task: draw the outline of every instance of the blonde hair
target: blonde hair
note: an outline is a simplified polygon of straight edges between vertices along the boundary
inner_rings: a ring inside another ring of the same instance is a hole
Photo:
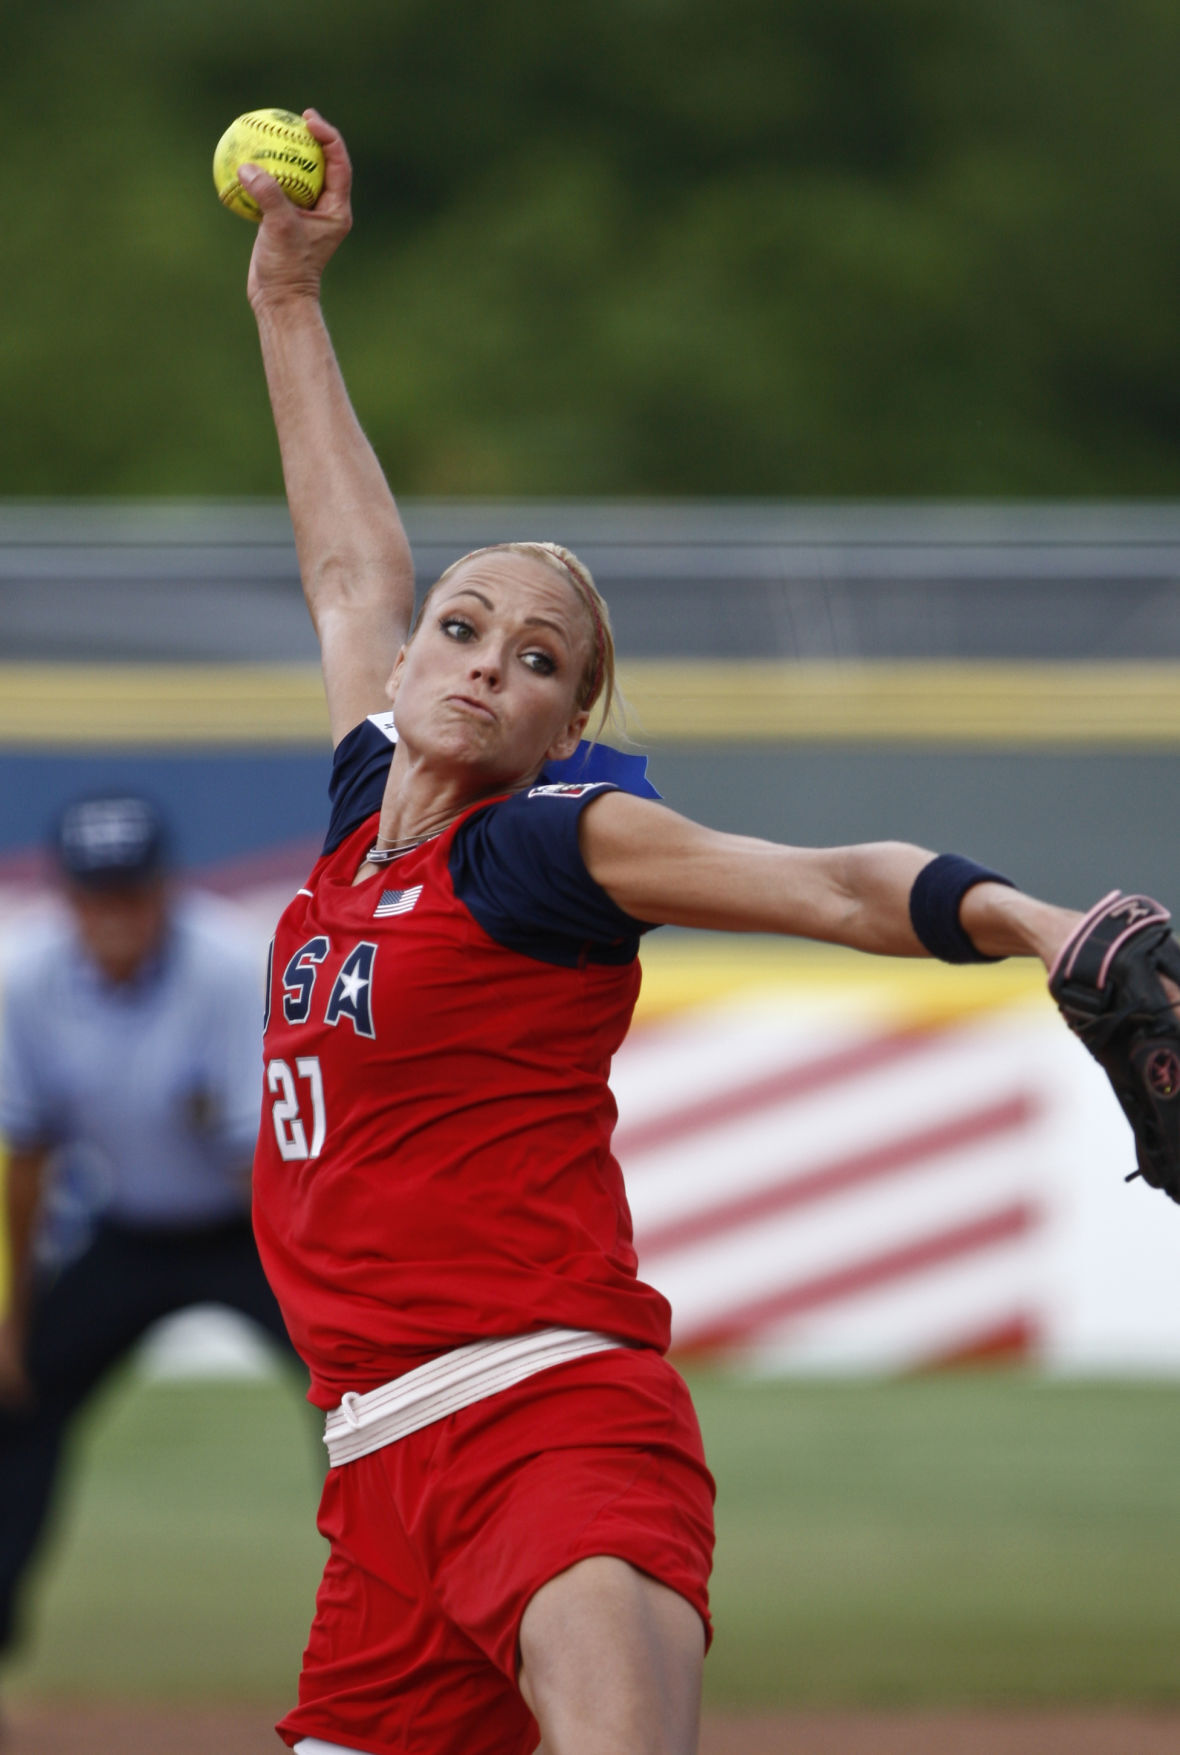
[[[558,543],[549,541],[509,541],[478,548],[460,557],[444,571],[429,589],[415,618],[412,632],[417,630],[430,596],[459,569],[475,558],[494,553],[520,554],[548,565],[572,586],[587,615],[592,631],[591,654],[583,671],[575,699],[579,710],[589,712],[600,702],[598,733],[603,729],[619,699],[616,678],[616,656],[609,609],[588,568],[573,552]]]

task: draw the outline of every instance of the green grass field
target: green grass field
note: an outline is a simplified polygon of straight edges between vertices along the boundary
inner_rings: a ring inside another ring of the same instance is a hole
[[[700,1374],[692,1379],[719,1488],[719,1551],[715,1585],[717,1637],[707,1674],[712,1705],[1170,1701],[1180,1700],[1180,1385],[1046,1383],[1026,1376],[980,1375],[886,1383],[744,1383]],[[98,1406],[80,1441],[77,1474],[37,1588],[35,1637],[9,1677],[18,1694],[278,1701],[290,1695],[322,1556],[313,1525],[319,1440],[297,1397],[282,1381],[149,1384],[127,1377]]]

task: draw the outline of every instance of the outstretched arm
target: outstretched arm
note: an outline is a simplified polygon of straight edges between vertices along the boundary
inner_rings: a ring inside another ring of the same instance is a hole
[[[829,942],[887,955],[928,956],[911,923],[910,899],[916,877],[935,857],[929,851],[904,843],[886,842],[830,849],[797,848],[707,829],[654,802],[611,791],[583,810],[579,830],[582,851],[589,873],[628,914],[649,922],[736,931],[777,933]],[[986,956],[1036,955],[1049,965],[1080,917],[1071,911],[1040,902],[1000,883],[982,881],[966,891],[957,918],[977,951]]]
[[[321,272],[351,227],[349,159],[341,135],[312,110],[304,116],[325,152],[325,185],[314,210],[298,209],[264,170],[243,165],[239,179],[264,212],[250,266],[248,293],[257,321],[304,589],[320,643],[333,743],[369,714],[388,706],[384,688],[413,615],[414,573],[409,547],[392,493],[351,406],[320,308]]]
[[[1134,1134],[1138,1174],[1180,1204],[1180,945],[1171,935],[1169,910],[1149,897],[1114,890],[1084,915],[1030,898],[972,862],[893,842],[828,849],[801,849],[707,830],[648,800],[613,791],[591,801],[579,818],[579,841],[588,872],[629,915],[649,922],[795,935],[896,956],[936,955],[953,962],[1011,955],[1038,956],[1049,971],[1049,990],[1067,1023],[1103,1068]]]

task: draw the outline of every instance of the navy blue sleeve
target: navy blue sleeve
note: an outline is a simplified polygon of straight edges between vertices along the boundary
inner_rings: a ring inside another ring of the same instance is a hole
[[[335,749],[329,788],[332,812],[322,854],[329,854],[367,817],[379,810],[396,745],[373,719],[366,719],[346,735]],[[383,722],[389,715],[379,715]]]
[[[637,955],[640,935],[651,928],[621,910],[587,872],[578,842],[578,821],[585,806],[606,791],[618,789],[605,782],[541,785],[471,815],[454,837],[449,864],[455,892],[485,932],[497,942],[541,961],[575,968],[587,962],[625,964]]]

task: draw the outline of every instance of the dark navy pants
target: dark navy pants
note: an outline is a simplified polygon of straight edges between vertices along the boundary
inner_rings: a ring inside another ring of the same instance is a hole
[[[0,1408],[0,1650],[14,1639],[17,1588],[46,1522],[69,1422],[104,1378],[157,1320],[199,1303],[222,1304],[255,1321],[307,1378],[293,1351],[276,1302],[262,1271],[247,1217],[203,1228],[163,1230],[104,1225],[82,1255],[37,1287],[32,1306],[26,1364],[35,1395],[26,1409]]]

